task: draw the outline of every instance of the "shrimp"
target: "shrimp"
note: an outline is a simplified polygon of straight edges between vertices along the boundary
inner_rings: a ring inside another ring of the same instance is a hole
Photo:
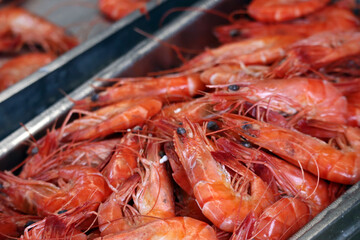
[[[84,109],[88,109],[89,107],[102,106],[133,98],[133,96],[142,97],[156,97],[160,99],[164,102],[180,101],[196,95],[205,89],[204,84],[200,81],[198,73],[187,76],[171,77],[150,78],[130,79],[126,79],[127,81],[131,80],[131,82],[126,82],[121,86],[116,85],[108,88],[104,91],[100,93],[76,102],[77,108]],[[121,79],[113,79],[116,80],[121,81]]]
[[[55,55],[44,53],[28,53],[14,58],[10,60],[0,67],[0,91],[2,91],[10,86],[14,84],[36,71],[41,67],[48,64],[55,59]]]
[[[61,168],[48,171],[36,180],[29,179],[25,180],[15,176],[8,172],[0,173],[0,182],[3,187],[0,191],[8,204],[15,209],[28,214],[37,214],[41,216],[45,216],[63,210],[68,210],[75,207],[80,206],[86,202],[99,203],[104,200],[108,193],[107,187],[104,179],[98,171],[92,168],[83,166],[65,166]],[[58,186],[54,184],[44,181],[57,180]],[[95,203],[93,207],[96,208]]]
[[[253,0],[248,7],[248,11],[249,15],[259,21],[266,22],[279,22],[294,19],[311,13],[316,11],[326,6],[331,0],[290,0],[292,1],[274,0],[269,1],[261,0]]]
[[[242,81],[248,81],[249,83],[256,82],[254,79],[263,78],[268,74],[269,68],[268,66],[259,65],[255,65],[247,66],[236,64],[220,64],[220,65],[213,67],[207,69],[202,72],[200,76],[201,80],[206,84],[213,85],[225,84],[234,83]]]
[[[0,9],[0,43],[3,41],[9,42],[11,40],[16,41],[15,47],[7,49],[1,49],[2,52],[12,52],[18,50],[25,44],[31,47],[38,45],[47,52],[51,52],[56,54],[60,54],[76,46],[79,42],[75,38],[67,35],[64,29],[53,24],[40,17],[29,12],[22,8],[16,7],[8,7]]]
[[[85,142],[74,144],[70,144],[59,147],[61,148],[53,149],[50,153],[40,156],[39,157],[39,152],[31,155],[24,161],[25,163],[19,175],[19,177],[26,179],[27,178],[36,178],[36,176],[49,170],[58,167],[66,165],[82,165],[91,167],[95,168],[99,168],[103,165],[107,158],[112,155],[116,143],[120,140],[117,139],[113,140],[107,140],[95,142]]]
[[[150,0],[120,0],[122,1],[116,0],[99,0],[99,8],[102,13],[107,17],[112,20],[118,20],[138,9],[141,10],[146,9],[146,3]]]
[[[290,47],[286,58],[272,70],[272,75],[278,77],[286,77],[300,75],[310,70],[316,70],[327,65],[345,58],[360,55],[360,47],[358,43],[360,40],[360,32],[351,30],[347,31],[335,31],[319,33],[297,42]]]
[[[127,230],[135,226],[139,226],[148,222],[160,218],[169,218],[175,216],[175,208],[172,185],[164,164],[160,163],[159,148],[159,143],[148,143],[146,157],[146,159],[140,159],[144,168],[144,172],[141,172],[142,178],[138,183],[138,178],[134,175],[128,179],[117,193],[113,193],[108,200],[99,206],[99,224],[101,225],[100,230],[102,232],[102,236],[119,231]],[[131,193],[134,204],[134,207],[129,207],[127,202]]]
[[[343,149],[340,150],[320,140],[296,131],[283,128],[262,122],[246,117],[233,114],[224,114],[222,118],[224,125],[229,127],[250,141],[278,155],[287,161],[308,171],[324,179],[335,182],[345,184],[353,184],[360,180],[360,173],[359,146],[357,146],[358,139],[360,135],[359,129],[350,127],[345,127],[344,132],[345,136],[350,143],[350,146],[345,146],[345,144],[341,144]]]
[[[328,31],[343,31],[352,29],[356,29],[359,25],[359,21],[356,15],[353,14],[352,11],[332,6],[328,6],[328,7],[309,15],[302,19],[298,19],[290,22],[278,23],[265,23],[250,21],[242,19],[235,22],[229,25],[219,26],[214,29],[215,35],[221,43],[227,43],[237,41],[241,39],[273,35],[284,35],[292,34],[304,37],[308,37],[317,33]]]
[[[189,70],[194,71],[203,70],[221,63],[241,63],[246,65],[269,64],[285,56],[287,47],[291,44],[297,41],[300,37],[293,35],[270,35],[272,36],[267,36],[248,39],[232,43],[226,44],[214,49],[207,50],[203,53],[197,56],[179,68],[180,71]]]
[[[250,211],[255,211],[258,215],[265,208],[271,204],[273,200],[272,194],[265,183],[248,169],[243,166],[239,167],[238,174],[242,176],[244,180],[249,183],[250,193],[246,189],[235,190],[230,181],[229,173],[214,160],[210,152],[212,149],[205,137],[203,130],[201,130],[199,125],[193,125],[186,121],[182,128],[179,128],[177,132],[174,136],[175,149],[185,170],[200,208],[205,216],[214,224],[222,230],[232,232],[236,221],[244,219]]]
[[[146,240],[165,239],[180,240],[184,239],[213,240],[217,240],[216,234],[212,227],[205,223],[195,219],[188,217],[173,217],[175,218],[163,219],[158,219],[139,227],[125,231],[107,235],[103,237],[94,239],[97,240],[115,240],[129,239]]]
[[[241,225],[239,229],[235,231],[231,239],[233,240],[248,239],[260,240],[261,239],[267,240],[272,239],[287,239],[312,219],[310,213],[308,206],[300,200],[295,198],[282,198],[266,209],[265,209],[261,216],[257,218],[253,215],[249,215],[247,221]],[[252,229],[249,232],[248,229]]]
[[[80,118],[65,126],[59,131],[63,141],[78,141],[96,138],[100,137],[104,137],[117,131],[125,130],[134,126],[143,124],[151,117],[161,110],[162,104],[159,100],[152,98],[142,98],[138,99],[132,99],[126,100],[107,106],[88,114],[87,116]]]
[[[347,120],[347,100],[336,87],[328,81],[308,78],[292,78],[290,79],[270,79],[251,84],[247,84],[245,80],[245,87],[241,88],[236,84],[237,88],[228,87],[228,91],[225,93],[220,92],[213,95],[215,99],[219,96],[229,99],[232,98],[236,101],[240,98],[262,107],[285,114],[289,116],[300,113],[299,115],[307,119],[313,119],[326,122],[341,124],[346,124]]]
[[[229,153],[241,161],[248,163],[255,163],[254,169],[255,173],[261,177],[264,170],[263,166],[267,167],[272,173],[267,175],[273,175],[279,188],[289,196],[293,196],[299,198],[308,205],[310,210],[309,214],[314,217],[329,205],[333,199],[331,192],[332,188],[325,181],[317,179],[316,177],[309,173],[302,171],[297,167],[259,150],[248,148],[229,140],[225,138],[221,138],[216,141],[216,143],[219,149]]]
[[[42,220],[38,222],[34,223],[26,228],[23,235],[21,236],[20,240],[43,239],[63,239],[82,240],[86,240],[87,238],[86,234],[82,232],[78,229],[79,225],[95,213],[91,211],[92,207],[90,203],[85,203],[84,206],[80,206],[60,214],[49,215]]]
[[[23,215],[18,213],[14,213],[10,215],[2,213],[0,213],[0,239],[3,240],[16,238],[20,237],[26,227],[30,224],[34,223],[39,220],[41,220],[41,218],[36,216],[28,215]]]
[[[120,141],[115,150],[109,162],[106,166],[102,172],[103,176],[108,179],[111,185],[115,188],[119,185],[123,183],[126,179],[132,175],[134,171],[137,166],[137,162],[138,152],[140,151],[141,143],[140,139],[136,136],[131,134],[126,134]]]

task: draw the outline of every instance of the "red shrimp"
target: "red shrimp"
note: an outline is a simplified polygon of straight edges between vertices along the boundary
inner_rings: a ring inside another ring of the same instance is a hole
[[[0,67],[0,92],[7,88],[16,83],[36,71],[41,67],[48,64],[55,59],[55,55],[44,53],[29,53],[14,58],[10,60]]]
[[[324,181],[307,172],[303,172],[297,167],[259,150],[248,148],[224,138],[219,138],[216,143],[219,149],[229,153],[241,161],[248,163],[253,163],[255,164],[254,168],[256,173],[261,177],[265,165],[271,173],[267,175],[273,175],[278,186],[282,191],[286,192],[288,196],[293,196],[299,198],[308,205],[310,210],[309,214],[314,217],[330,204],[333,199],[331,190],[332,188]]]
[[[248,39],[232,43],[226,44],[214,49],[207,50],[203,53],[197,56],[178,69],[181,71],[187,70],[194,71],[203,70],[221,63],[241,63],[246,65],[269,64],[285,56],[287,47],[291,44],[297,41],[300,37],[293,35],[270,35],[272,36],[267,36]]]
[[[331,0],[290,0],[292,1],[274,0],[269,1],[263,0],[253,0],[248,7],[248,11],[249,15],[259,21],[266,22],[279,22],[294,19],[311,13],[316,11],[326,6]]]
[[[5,200],[14,208],[25,213],[36,214],[43,216],[63,210],[67,210],[81,205],[88,201],[93,203],[99,203],[104,200],[107,195],[107,187],[104,179],[98,171],[92,168],[83,166],[66,166],[56,170],[51,170],[45,173],[37,180],[30,179],[26,180],[17,177],[8,172],[0,173],[0,182],[3,187],[0,191],[4,196]],[[57,180],[59,186],[41,180]]]
[[[194,74],[187,76],[174,77],[146,78],[132,79],[127,78],[124,84],[120,86],[116,85],[107,88],[102,92],[93,96],[76,102],[77,108],[85,109],[89,109],[89,107],[102,106],[133,98],[134,96],[139,97],[156,97],[160,99],[164,102],[180,101],[189,98],[198,94],[205,89],[205,85],[201,82],[198,74]],[[121,82],[122,79],[113,79],[117,80]]]
[[[99,8],[102,13],[107,17],[112,20],[118,20],[129,14],[137,9],[142,10],[146,8],[146,3],[150,0],[120,0],[122,1],[116,0],[99,0]]]
[[[273,202],[273,196],[266,185],[263,181],[244,166],[238,169],[238,174],[242,176],[244,180],[248,182],[248,186],[243,186],[236,190],[230,181],[230,174],[213,159],[210,152],[212,149],[199,125],[193,125],[186,121],[182,128],[179,128],[174,137],[175,148],[181,162],[185,170],[200,208],[206,217],[219,228],[225,231],[233,231],[235,222],[244,219],[250,211],[254,211],[259,214],[268,206]],[[249,194],[247,188],[251,189]]]
[[[19,176],[24,179],[29,178],[36,178],[36,176],[49,170],[58,167],[65,165],[82,165],[91,167],[95,168],[99,168],[103,165],[106,160],[113,152],[116,143],[120,141],[117,139],[113,140],[107,140],[95,142],[90,142],[74,143],[62,146],[60,148],[54,149],[50,152],[46,154],[41,156],[39,152],[35,154],[32,154],[24,161],[25,163]]]
[[[336,87],[328,81],[308,78],[293,78],[289,79],[271,79],[257,82],[249,85],[245,82],[246,87],[240,88],[238,84],[236,89],[229,87],[226,93],[219,92],[213,95],[215,99],[219,96],[228,99],[232,98],[236,101],[240,98],[262,107],[288,115],[298,114],[297,117],[301,117],[307,119],[313,119],[326,122],[341,124],[346,124],[347,112],[347,100]]]
[[[355,138],[360,136],[359,129],[350,127],[344,128],[345,135],[351,146],[342,145],[340,150],[320,140],[296,131],[283,128],[262,122],[246,117],[233,114],[224,114],[222,118],[224,122],[225,126],[231,127],[235,131],[250,141],[278,155],[289,162],[306,170],[324,179],[335,182],[345,184],[353,184],[360,180],[360,173],[359,146],[356,144],[359,140]]]
[[[312,70],[316,70],[327,65],[345,58],[360,55],[360,47],[358,43],[360,40],[360,32],[349,30],[351,31],[335,31],[319,33],[297,42],[291,46],[285,59],[272,70],[272,75],[278,77],[286,77],[300,75]]]
[[[176,218],[162,219],[158,219],[142,226],[118,233],[110,234],[100,238],[96,238],[95,240],[120,240],[131,239],[144,240],[167,239],[178,240],[187,239],[210,240],[216,240],[217,238],[214,229],[207,224],[198,220],[187,217],[174,217]]]
[[[81,223],[83,222],[94,214],[91,204],[86,203],[82,206],[80,206],[60,214],[52,215],[47,216],[42,220],[38,222],[34,223],[26,228],[23,235],[21,236],[20,240],[45,239],[63,239],[82,240],[86,240],[87,238],[86,234],[82,232],[78,229]]]
[[[140,151],[141,143],[140,139],[135,135],[131,134],[127,134],[121,139],[114,152],[109,162],[106,166],[102,172],[103,176],[107,178],[112,186],[116,188],[124,182],[128,178],[133,174],[135,169],[139,165],[137,164],[138,152]]]
[[[160,163],[159,148],[159,144],[155,143],[149,143],[146,150],[146,159],[141,160],[144,170],[142,174],[142,178],[140,182],[136,175],[128,179],[117,193],[113,193],[106,202],[100,205],[99,210],[99,221],[101,234],[103,236],[120,231],[128,230],[133,227],[139,226],[148,222],[153,221],[159,218],[169,218],[175,216],[175,208],[172,185],[164,164]],[[130,194],[132,194],[132,198],[134,203],[134,208],[128,205]]]
[[[231,239],[233,240],[250,239],[259,240],[264,239],[268,240],[287,239],[312,219],[310,213],[308,206],[300,200],[295,198],[282,198],[266,209],[265,209],[261,216],[257,218],[253,215],[249,215],[247,220],[234,234]]]
[[[356,15],[353,14],[350,10],[338,8],[333,6],[328,6],[328,7],[309,15],[302,19],[295,20],[291,22],[277,23],[271,23],[273,24],[250,21],[242,19],[235,22],[229,25],[219,26],[215,28],[215,34],[221,43],[227,43],[246,38],[274,35],[292,34],[304,37],[308,37],[314,34],[326,31],[343,31],[357,28],[359,25],[359,21]]]
[[[2,46],[1,42],[4,41],[8,43],[11,40],[15,42],[13,47],[6,49],[1,49],[2,52],[10,52],[17,51],[25,44],[31,47],[38,45],[47,52],[58,54],[62,53],[76,46],[79,42],[75,38],[67,35],[64,29],[53,24],[40,17],[33,14],[24,9],[16,7],[8,7],[0,9],[0,46]]]
[[[23,215],[18,213],[14,213],[10,215],[2,213],[0,213],[0,239],[2,240],[11,239],[15,239],[21,236],[27,226],[41,219],[40,217],[29,215]]]
[[[62,141],[78,141],[97,138],[104,137],[117,131],[125,130],[134,126],[143,124],[150,118],[161,110],[162,104],[159,100],[152,98],[141,98],[139,99],[129,99],[100,109],[90,113],[86,116],[76,120],[65,126],[61,130],[60,136],[62,136]]]

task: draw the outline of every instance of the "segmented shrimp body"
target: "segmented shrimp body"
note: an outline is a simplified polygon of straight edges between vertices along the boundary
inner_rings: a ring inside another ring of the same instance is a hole
[[[216,141],[218,148],[236,157],[240,161],[247,163],[254,163],[255,172],[261,177],[265,174],[272,175],[271,179],[275,179],[276,184],[278,188],[289,196],[297,197],[309,206],[309,215],[314,217],[324,209],[332,202],[333,198],[331,190],[333,188],[324,181],[307,172],[303,172],[299,168],[276,157],[256,149],[247,148],[240,144],[238,144],[225,138],[221,138]],[[268,169],[267,173],[262,173],[264,170],[264,166]]]
[[[99,0],[99,7],[101,12],[106,16],[112,20],[118,20],[138,9],[142,10],[146,8],[146,3],[150,0],[120,0],[122,1],[116,0]]]
[[[130,128],[144,123],[151,117],[161,110],[162,104],[159,100],[152,98],[142,98],[138,99],[129,99],[97,110],[84,117],[80,118],[65,126],[61,134],[63,141],[71,141],[75,140],[78,141],[92,139],[100,137],[104,137],[112,133]]]
[[[140,80],[134,79],[127,79],[123,85],[119,86],[115,85],[106,89],[97,95],[76,102],[77,107],[88,109],[89,107],[102,106],[133,98],[134,96],[139,97],[152,97],[160,99],[164,102],[180,101],[189,98],[198,94],[205,89],[204,84],[200,81],[198,73],[187,76],[154,78],[146,79],[140,78]]]
[[[43,216],[63,210],[68,210],[75,207],[80,206],[86,202],[100,203],[107,196],[107,191],[104,179],[98,171],[92,168],[81,166],[66,166],[59,169],[49,171],[43,174],[40,180],[26,180],[16,177],[9,173],[0,173],[0,180],[3,187],[0,191],[6,195],[5,200],[14,208],[25,213],[36,214]],[[54,184],[44,181],[50,181],[52,180],[58,180],[58,186]],[[98,207],[94,204],[93,208]]]
[[[269,64],[285,56],[286,50],[288,46],[298,40],[298,36],[290,35],[270,35],[272,36],[267,36],[243,40],[237,42],[225,44],[217,48],[208,50],[194,58],[185,64],[180,70],[193,69],[205,69],[221,63],[242,63],[246,65],[263,64]]]
[[[216,93],[212,96],[216,98],[218,96],[235,100],[240,99],[244,99],[252,103],[265,108],[280,112],[283,114],[292,115],[301,112],[306,119],[314,119],[325,122],[329,122],[341,124],[346,124],[347,120],[347,100],[336,87],[328,81],[308,78],[291,78],[289,79],[269,79],[251,84],[248,84],[245,79],[245,86],[235,91],[228,88],[227,93]]]
[[[360,39],[360,32],[349,30],[351,31],[333,31],[320,33],[299,41],[291,46],[285,60],[275,67],[272,73],[274,76],[281,77],[286,77],[303,74],[312,69],[316,70],[324,66],[348,57],[356,56],[360,54],[360,47],[358,43]]]
[[[51,152],[43,156],[37,156],[40,154],[39,152],[26,159],[20,174],[18,175],[22,178],[36,178],[36,176],[47,171],[61,166],[68,165],[80,165],[98,168],[102,166],[106,160],[113,152],[114,147],[119,140],[115,139],[116,140],[107,140],[95,142],[85,142],[74,144],[62,145],[62,146],[52,150]]]
[[[40,45],[45,51],[57,54],[62,53],[76,46],[78,42],[75,38],[67,35],[64,29],[53,24],[21,8],[15,7],[8,7],[0,9],[0,42],[4,41],[8,42],[11,41],[15,41],[14,47],[6,49],[1,49],[2,52],[16,51],[25,44],[31,46]]]
[[[309,15],[302,19],[297,19],[291,22],[277,23],[265,23],[250,21],[242,19],[229,25],[219,26],[215,28],[215,34],[221,43],[226,43],[233,42],[241,39],[264,36],[293,34],[304,37],[308,37],[314,34],[326,31],[343,31],[357,28],[359,25],[359,21],[356,15],[353,14],[352,11],[332,6],[328,6],[322,10]]]
[[[206,223],[198,220],[187,217],[174,217],[176,218],[162,219],[156,220],[151,222],[147,224],[130,230],[112,234],[110,234],[100,238],[96,238],[96,240],[122,240],[129,239],[148,240],[163,239],[184,240],[182,239],[217,240],[216,234],[212,227]]]
[[[54,55],[45,53],[31,53],[23,55],[14,58],[10,60],[0,67],[0,91],[1,91],[16,83],[39,69],[41,67],[49,63],[56,58]]]
[[[175,148],[181,162],[186,172],[195,196],[200,208],[205,216],[218,227],[225,231],[233,231],[235,222],[244,219],[251,210],[258,214],[262,212],[264,207],[269,206],[273,200],[272,194],[267,187],[267,184],[243,166],[238,168],[239,173],[251,183],[251,195],[246,191],[236,192],[231,184],[229,173],[218,164],[213,158],[210,152],[209,146],[199,126],[186,122],[183,126],[183,130],[178,130],[183,134],[175,134],[174,138]]]
[[[126,134],[120,141],[116,147],[112,156],[109,162],[104,169],[102,173],[109,181],[112,186],[116,188],[117,186],[121,184],[134,173],[135,168],[137,168],[137,163],[138,153],[140,150],[141,142],[137,136],[130,134]]]
[[[296,131],[282,128],[277,126],[258,121],[247,117],[231,114],[225,114],[223,120],[226,126],[235,127],[237,132],[250,141],[264,148],[269,150],[295,165],[303,168],[321,178],[335,182],[345,184],[353,184],[360,180],[360,163],[356,136],[360,136],[358,129],[350,127],[345,128],[345,134],[348,140],[351,141],[350,146],[342,146],[343,150],[339,150],[328,144],[320,140]]]
[[[282,198],[266,209],[259,218],[252,217],[252,221],[249,225],[251,226],[241,226],[246,229],[252,228],[251,232],[246,231],[242,234],[247,234],[246,238],[245,238],[240,234],[237,236],[233,237],[233,239],[238,240],[242,239],[254,239],[258,240],[263,239],[270,239],[274,240],[281,239],[287,239],[296,232],[300,229],[308,222],[311,220],[310,210],[306,204],[300,200],[295,198]],[[241,232],[242,228],[238,231]]]
[[[274,0],[269,1],[263,0],[253,0],[248,8],[248,12],[251,16],[259,21],[266,22],[279,22],[294,19],[306,15],[324,7],[331,1],[329,0],[290,0],[292,1]]]

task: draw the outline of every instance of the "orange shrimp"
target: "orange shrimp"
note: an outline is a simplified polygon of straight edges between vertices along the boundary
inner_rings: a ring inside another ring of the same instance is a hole
[[[118,20],[124,17],[134,11],[138,9],[142,11],[147,8],[146,7],[146,3],[150,0],[120,0],[122,1],[116,0],[99,0],[99,8],[102,13],[107,17],[112,20]]]
[[[33,14],[21,8],[15,7],[8,7],[0,9],[0,34],[1,38],[0,43],[3,41],[9,42],[11,40],[16,41],[15,47],[8,49],[1,49],[2,52],[16,51],[25,44],[32,47],[39,44],[45,51],[60,54],[76,46],[78,42],[75,38],[67,35],[64,29],[53,24],[40,17]]]
[[[2,213],[0,213],[0,239],[2,240],[11,239],[15,239],[21,236],[27,226],[41,219],[40,217],[28,215],[22,215],[18,213],[14,213],[10,215]]]
[[[259,240],[264,239],[268,240],[287,239],[312,219],[310,213],[308,206],[300,200],[295,198],[282,198],[272,205],[265,209],[261,216],[257,219],[254,215],[249,215],[246,223],[245,223],[236,231],[232,237],[233,240],[250,239]],[[251,229],[251,231],[242,231],[245,230]]]
[[[324,179],[335,182],[345,184],[353,184],[360,180],[360,173],[359,146],[357,146],[358,139],[360,135],[359,129],[350,127],[345,127],[344,131],[346,139],[350,142],[350,146],[345,146],[345,144],[341,143],[342,150],[337,149],[329,144],[305,134],[262,122],[246,117],[233,114],[224,114],[222,118],[225,125],[231,128],[250,141],[280,156],[291,163],[304,169]]]
[[[159,218],[169,218],[175,216],[175,208],[172,185],[164,164],[160,163],[159,148],[159,143],[149,143],[147,147],[146,159],[141,159],[141,161],[145,171],[142,175],[142,179],[138,184],[136,175],[128,179],[117,193],[113,193],[108,200],[99,206],[99,219],[100,229],[102,236],[120,231],[127,230],[132,227],[141,225]],[[134,204],[134,207],[128,207],[127,202],[131,193]],[[136,190],[133,188],[136,184]]]
[[[270,35],[272,36],[257,37],[223,45],[217,48],[208,50],[194,58],[179,68],[180,71],[184,70],[197,71],[206,69],[220,63],[241,63],[246,65],[269,64],[285,56],[287,47],[291,44],[297,41],[300,37],[293,35]]]
[[[266,166],[272,173],[268,175],[273,175],[279,188],[290,196],[298,197],[309,206],[310,211],[309,214],[314,217],[330,204],[332,202],[333,198],[331,191],[332,188],[324,181],[317,178],[311,174],[303,171],[295,166],[259,150],[248,148],[229,140],[225,138],[219,138],[216,143],[219,148],[220,149],[231,154],[239,160],[248,163],[255,163],[255,173],[261,177],[262,176],[261,172],[265,170],[260,166]],[[259,174],[257,168],[259,168]]]
[[[132,134],[127,134],[121,139],[119,144],[117,145],[115,150],[109,162],[106,166],[102,172],[103,176],[108,179],[110,184],[115,188],[122,183],[133,174],[135,168],[137,168],[137,161],[138,153],[140,150],[141,144],[140,139],[136,136]]]
[[[265,208],[271,204],[273,200],[273,196],[264,182],[243,165],[238,168],[238,174],[242,176],[245,181],[249,182],[250,194],[247,187],[241,188],[237,192],[230,182],[229,173],[214,160],[210,152],[212,149],[199,125],[193,125],[189,122],[185,122],[182,129],[180,127],[174,137],[175,148],[181,162],[185,170],[200,208],[205,216],[220,229],[230,232],[234,230],[234,225],[238,219],[244,219],[250,211],[255,211],[258,215]]]
[[[326,6],[331,0],[290,0],[292,1],[274,0],[269,1],[263,0],[253,0],[249,6],[248,11],[249,15],[259,21],[266,22],[279,22],[294,19],[311,13],[316,11]]]
[[[58,167],[65,165],[82,165],[91,167],[96,168],[101,168],[106,160],[111,155],[116,144],[120,140],[116,139],[114,140],[107,140],[95,142],[85,142],[74,144],[70,144],[59,147],[61,148],[54,149],[50,152],[44,155],[40,155],[40,152],[31,155],[24,161],[25,163],[19,175],[19,177],[26,179],[27,178],[36,178],[36,176],[49,170]]]
[[[120,240],[131,239],[144,240],[167,239],[178,240],[187,239],[210,240],[216,240],[217,238],[214,229],[207,224],[198,220],[187,217],[174,217],[176,218],[162,219],[158,219],[139,227],[118,233],[110,234],[100,238],[96,238],[95,240]]]
[[[299,113],[299,116],[308,119],[315,119],[320,121],[341,124],[346,124],[347,112],[347,100],[336,87],[328,81],[308,78],[292,78],[290,79],[269,79],[248,85],[246,80],[245,83],[246,87],[240,88],[239,85],[233,85],[238,87],[233,89],[230,85],[226,93],[219,92],[214,94],[214,99],[218,96],[223,97],[228,99],[233,98],[234,100],[243,99],[264,108],[280,112],[283,114],[292,115]]]
[[[98,209],[98,217],[99,229],[102,236],[126,230],[138,225],[139,220],[140,222],[140,217],[133,216],[138,214],[138,211],[128,204],[128,203],[140,180],[141,179],[139,174],[136,173],[130,177],[123,182],[123,184],[118,186],[117,192],[113,192],[107,199],[105,202],[101,203]]]
[[[92,168],[83,166],[66,166],[56,170],[51,170],[45,173],[37,180],[30,179],[26,180],[17,177],[8,172],[0,173],[0,182],[3,187],[0,191],[4,194],[5,200],[14,208],[25,213],[36,214],[43,216],[63,210],[68,210],[75,207],[80,206],[86,202],[99,203],[105,199],[108,190],[103,177],[98,171]],[[57,180],[58,186],[54,184],[43,181]],[[97,206],[94,203],[94,208]]]
[[[227,84],[232,83],[248,81],[251,83],[260,78],[260,79],[267,75],[269,68],[268,66],[256,65],[246,66],[242,64],[220,64],[220,65],[213,67],[207,69],[202,72],[200,76],[201,80],[206,84],[211,85]]]
[[[297,42],[290,47],[286,58],[277,67],[276,65],[271,74],[277,77],[286,77],[303,74],[310,70],[316,70],[322,67],[345,58],[360,55],[360,47],[358,43],[360,40],[360,32],[350,30],[348,31],[335,31],[319,33]]]
[[[0,67],[0,91],[2,91],[10,86],[14,84],[36,71],[41,67],[48,64],[55,59],[55,55],[44,53],[28,53],[14,58],[10,60]]]
[[[117,85],[107,88],[102,92],[93,96],[76,102],[77,108],[85,109],[96,106],[102,106],[118,102],[127,99],[135,97],[156,97],[160,99],[164,102],[181,101],[196,95],[205,89],[204,84],[200,81],[198,73],[187,76],[173,77],[147,78],[132,79],[127,78],[124,84],[120,86]],[[117,80],[121,82],[122,79],[112,79]]]
[[[86,240],[87,238],[86,234],[78,230],[79,225],[95,213],[91,211],[93,207],[88,202],[83,205],[60,214],[50,215],[38,222],[34,223],[26,228],[23,235],[21,236],[20,240],[45,239],[63,239],[82,240]]]
[[[80,118],[65,126],[59,131],[63,141],[78,141],[96,138],[100,137],[104,137],[117,131],[125,130],[134,126],[143,124],[151,117],[161,110],[162,104],[159,100],[152,98],[142,98],[138,99],[129,99],[100,109],[88,114],[87,116]]]
[[[229,25],[219,26],[214,29],[216,37],[218,38],[221,43],[227,43],[236,41],[241,39],[264,36],[275,35],[292,34],[304,37],[308,37],[314,34],[326,31],[341,31],[358,28],[359,24],[359,21],[356,15],[353,14],[352,11],[332,6],[328,6],[328,7],[309,15],[302,19],[298,19],[291,22],[277,23],[265,23],[250,21],[242,19],[235,22]]]

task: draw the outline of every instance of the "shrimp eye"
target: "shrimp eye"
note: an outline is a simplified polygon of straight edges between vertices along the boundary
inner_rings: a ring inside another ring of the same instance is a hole
[[[176,130],[178,134],[183,135],[187,132],[186,131],[184,128],[180,127],[178,128],[176,129],[178,130]]]
[[[209,121],[207,125],[207,129],[210,130],[214,131],[219,130],[219,126],[218,125],[215,121]]]
[[[139,131],[143,130],[142,127],[137,125],[137,127],[136,125],[133,129],[133,131]]]
[[[165,152],[161,150],[159,152],[159,156],[161,157],[165,156]]]
[[[98,101],[99,97],[99,95],[95,93],[95,95],[94,93],[91,97],[91,101],[94,102]]]
[[[252,129],[252,125],[250,124],[244,124],[242,127],[243,130],[247,130]]]
[[[251,146],[250,142],[244,141],[240,143],[242,144],[241,145],[247,148],[251,148]]]
[[[229,85],[228,88],[230,91],[238,91],[240,88],[240,86],[238,85]]]
[[[3,189],[4,188],[2,184],[0,182],[0,189]]]
[[[36,147],[32,148],[31,153],[33,155],[37,154],[39,150],[38,147],[34,146]]]
[[[61,214],[67,212],[67,210],[61,210],[57,212],[57,214]]]
[[[357,15],[358,16],[360,14],[360,9],[359,8],[352,9],[353,14],[354,13],[354,15]],[[359,3],[356,3],[359,4]],[[358,2],[358,1],[357,1]]]
[[[37,222],[31,220],[27,222],[26,222],[24,226],[26,228],[31,225]]]
[[[240,34],[239,30],[235,29],[232,29],[229,33],[230,37],[236,37],[240,36]]]

